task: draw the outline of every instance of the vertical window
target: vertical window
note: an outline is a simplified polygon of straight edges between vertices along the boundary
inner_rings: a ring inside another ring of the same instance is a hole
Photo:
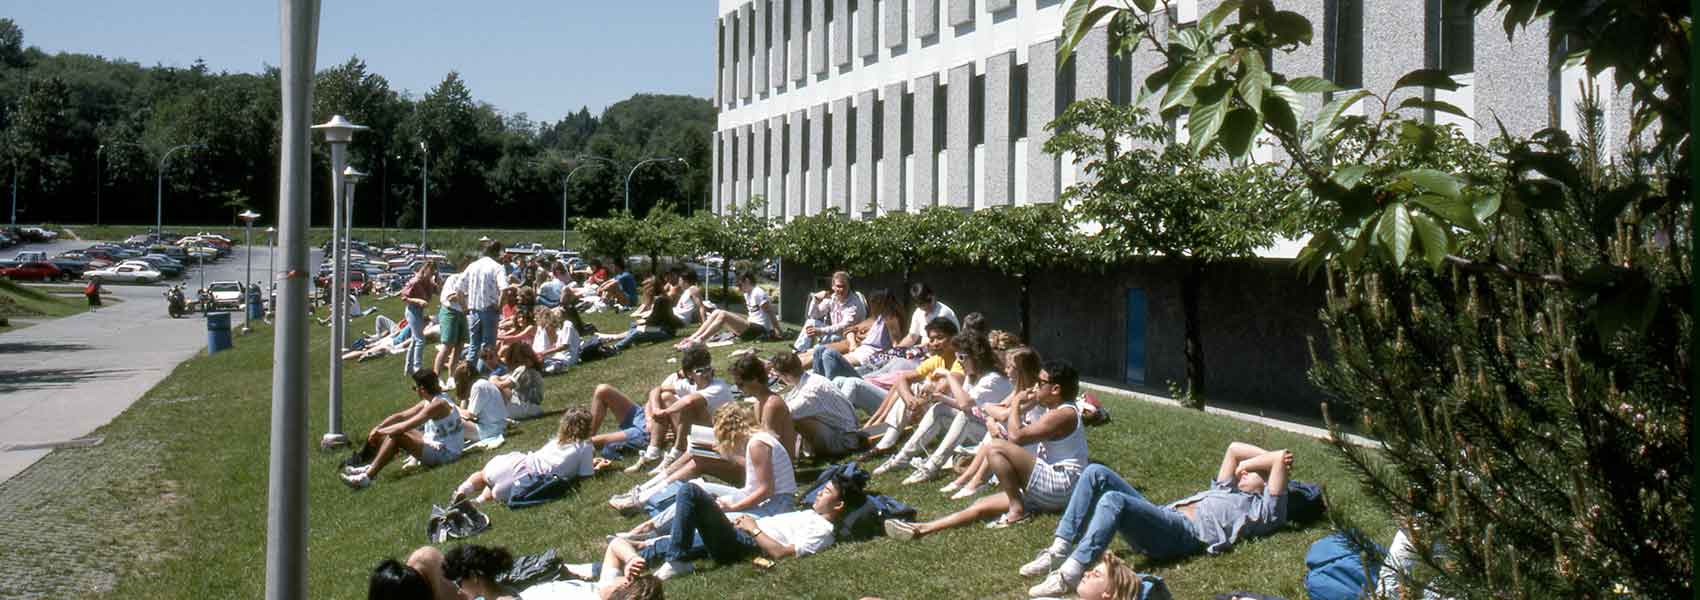
[[[1329,0],[1325,7],[1326,30],[1325,69],[1329,79],[1342,88],[1353,89],[1362,87],[1363,33],[1363,0]]]
[[[1026,63],[1015,65],[1012,75],[1010,106],[1009,115],[1011,120],[1010,129],[1010,137],[1012,141],[1027,137],[1027,119],[1028,103],[1027,99],[1029,71]]]
[[[1470,0],[1433,0],[1439,3],[1438,25],[1439,43],[1439,67],[1450,75],[1473,73],[1473,15],[1470,8]]]
[[[971,77],[970,94],[969,139],[969,148],[984,144],[985,102],[985,74],[976,74]]]

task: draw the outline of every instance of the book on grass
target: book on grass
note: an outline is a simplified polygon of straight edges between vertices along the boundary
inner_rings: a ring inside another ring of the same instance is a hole
[[[714,459],[725,459],[717,450],[713,429],[707,426],[693,425],[689,434],[689,452],[694,455]]]

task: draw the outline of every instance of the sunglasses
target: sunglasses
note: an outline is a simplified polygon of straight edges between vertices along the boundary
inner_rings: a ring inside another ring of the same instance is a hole
[[[700,367],[690,371],[693,373],[700,376],[708,376],[712,375],[713,371],[713,367]]]

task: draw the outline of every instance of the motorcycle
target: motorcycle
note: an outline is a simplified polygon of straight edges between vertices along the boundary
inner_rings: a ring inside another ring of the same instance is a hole
[[[204,313],[212,311],[215,304],[213,296],[210,290],[205,288],[200,288],[197,293],[198,299],[198,307],[200,311]]]
[[[188,311],[181,285],[172,285],[164,294],[168,304],[168,313],[172,319],[179,318]]]

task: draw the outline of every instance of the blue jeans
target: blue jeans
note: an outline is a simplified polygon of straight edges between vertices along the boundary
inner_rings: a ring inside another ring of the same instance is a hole
[[[688,560],[696,555],[697,545],[719,564],[730,564],[742,561],[745,557],[759,553],[759,547],[749,535],[737,529],[718,507],[712,494],[694,485],[685,484],[677,489],[675,495],[675,516],[668,538],[652,544],[652,553],[667,560]]]
[[[404,309],[408,323],[408,328],[412,342],[406,354],[404,365],[405,374],[410,375],[422,367],[423,356],[427,344],[424,333],[426,319],[424,309],[409,302]]]
[[[814,348],[812,370],[817,373],[830,379],[837,377],[855,377],[859,379],[860,375],[856,370],[841,353],[829,347],[822,346]]]
[[[623,351],[638,343],[650,343],[663,341],[673,338],[675,334],[672,330],[664,328],[643,328],[632,326],[626,334],[611,346],[615,351]]]
[[[487,368],[479,358],[478,353],[483,345],[495,346],[497,337],[496,332],[501,313],[499,307],[472,309],[468,311],[469,318],[470,342],[467,346],[464,356],[467,361],[478,361],[476,365],[480,372],[484,372]]]
[[[1205,549],[1205,544],[1198,539],[1197,525],[1176,510],[1152,503],[1109,468],[1097,463],[1086,467],[1074,488],[1071,497],[1055,532],[1055,537],[1076,545],[1070,559],[1082,565],[1090,565],[1099,559],[1119,532],[1136,551],[1155,559],[1171,558],[1195,554]]]

